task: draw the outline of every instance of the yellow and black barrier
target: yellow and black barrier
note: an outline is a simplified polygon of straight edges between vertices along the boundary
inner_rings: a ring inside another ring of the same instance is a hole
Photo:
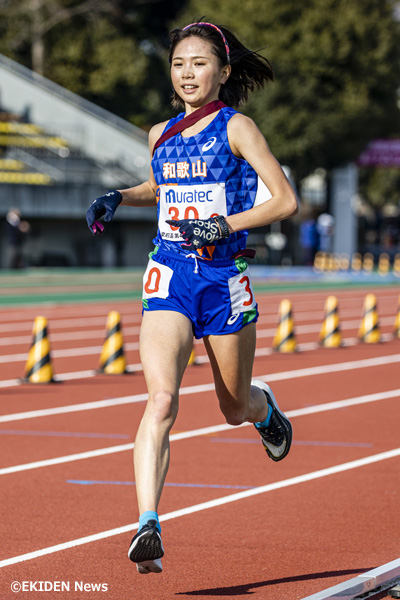
[[[334,296],[329,296],[326,301],[325,306],[325,315],[323,324],[320,333],[319,341],[322,346],[332,348],[341,346],[341,337],[339,316],[338,307],[338,299]]]
[[[385,276],[389,274],[390,268],[391,266],[390,261],[390,257],[388,253],[383,253],[379,255],[378,266],[378,272],[381,276]]]
[[[364,254],[362,266],[363,266],[363,271],[366,273],[372,273],[374,269],[374,263],[375,265],[373,253],[368,252]]]
[[[279,324],[273,342],[273,348],[277,351],[284,353],[296,352],[296,342],[294,328],[294,323],[292,313],[292,305],[289,299],[285,299],[281,301],[279,311]]]
[[[318,272],[322,272],[325,271],[327,262],[326,253],[319,251],[315,253],[314,262],[313,268],[314,266],[314,271]]]
[[[361,271],[362,267],[362,255],[357,252],[352,255],[351,262],[351,267],[352,271],[357,272],[357,273]]]
[[[400,277],[400,254],[396,254],[394,258],[393,268],[393,272],[396,277]]]
[[[342,271],[348,271],[350,268],[350,257],[347,253],[343,253],[339,255],[339,269]]]
[[[32,332],[33,336],[32,344],[29,352],[24,375],[22,381],[26,383],[49,383],[54,382],[50,351],[50,344],[48,339],[47,320],[45,317],[39,316],[35,318]]]
[[[191,366],[196,364],[196,355],[194,349],[193,347],[188,361],[188,366]]]
[[[362,322],[358,334],[359,339],[367,343],[378,343],[380,340],[380,332],[376,296],[373,294],[367,294],[364,301]]]
[[[394,336],[399,339],[400,339],[400,295],[399,298],[397,314],[395,319],[394,328]]]
[[[121,330],[121,321],[120,314],[116,311],[112,311],[107,315],[106,336],[100,358],[99,371],[100,373],[109,374],[122,374],[126,373],[126,362],[123,345],[123,338]]]

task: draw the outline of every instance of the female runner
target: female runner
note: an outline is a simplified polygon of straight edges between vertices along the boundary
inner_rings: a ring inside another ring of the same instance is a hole
[[[139,514],[139,528],[129,547],[129,558],[136,563],[139,573],[162,572],[161,558],[164,554],[157,511],[169,463],[169,434],[177,415],[180,384],[192,349],[193,336],[203,339],[212,367],[216,391],[221,411],[229,424],[254,423],[269,457],[275,461],[282,460],[289,452],[292,436],[291,423],[280,410],[269,386],[252,378],[258,313],[245,257],[249,255],[245,248],[248,229],[267,225],[294,215],[297,211],[297,201],[293,190],[261,133],[252,120],[232,108],[245,102],[251,92],[273,78],[271,66],[265,58],[247,49],[228,29],[201,21],[173,31],[171,35],[170,63],[175,105],[185,109],[177,117],[153,127],[149,135],[150,152],[153,157],[149,181],[129,189],[112,191],[94,201],[87,212],[88,226],[94,234],[103,232],[104,227],[97,219],[111,220],[118,205],[141,206],[157,205],[158,231],[144,278],[140,354],[149,397],[136,437],[134,453],[134,463]],[[268,201],[259,202],[257,193],[264,183],[272,195]]]

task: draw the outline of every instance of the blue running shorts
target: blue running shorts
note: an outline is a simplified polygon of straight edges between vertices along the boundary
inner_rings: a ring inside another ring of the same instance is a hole
[[[251,284],[248,265],[243,257],[229,260],[208,261],[200,258],[193,254],[183,256],[178,254],[171,255],[158,250],[151,254],[149,262],[143,278],[143,311],[168,310],[182,313],[192,322],[194,336],[198,339],[208,335],[223,335],[239,331],[250,322],[256,322],[258,318],[258,310]]]

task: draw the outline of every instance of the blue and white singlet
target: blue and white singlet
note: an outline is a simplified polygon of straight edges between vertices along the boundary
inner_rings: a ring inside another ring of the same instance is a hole
[[[158,232],[154,242],[161,251],[186,255],[191,252],[180,247],[183,240],[177,229],[164,222],[168,219],[206,219],[218,214],[225,216],[243,212],[252,208],[257,194],[258,176],[246,160],[238,158],[233,154],[228,141],[227,126],[229,121],[237,111],[229,107],[224,107],[200,133],[190,137],[184,137],[179,133],[169,139],[156,149],[152,162],[153,173],[158,187],[157,194]],[[221,259],[226,260],[245,248],[248,232],[244,230],[231,234],[229,238],[217,241],[214,246],[208,246],[197,251],[200,257],[215,260]],[[182,113],[168,122],[165,131],[186,116]]]

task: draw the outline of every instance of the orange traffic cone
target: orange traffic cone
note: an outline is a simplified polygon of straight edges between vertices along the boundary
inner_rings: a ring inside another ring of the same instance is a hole
[[[367,343],[376,343],[380,341],[380,334],[377,309],[377,301],[374,294],[367,294],[364,301],[363,314],[362,322],[359,330],[358,337],[363,341]]]
[[[54,382],[51,362],[50,347],[47,330],[47,318],[40,316],[35,318],[33,329],[33,339],[25,369],[25,373],[22,381],[33,383],[47,383]]]
[[[292,314],[292,305],[289,299],[285,299],[281,301],[279,311],[279,322],[276,334],[273,341],[273,348],[279,352],[288,353],[296,351],[296,342],[294,330],[294,324]]]
[[[123,345],[123,337],[121,331],[121,321],[120,314],[116,311],[112,311],[108,314],[106,329],[106,338],[104,342],[102,352],[100,357],[99,372],[107,374],[122,374],[126,373],[126,363]]]
[[[325,306],[325,318],[321,330],[319,340],[321,345],[325,347],[339,347],[341,344],[341,337],[339,319],[337,298],[333,296],[329,296],[326,301]]]

